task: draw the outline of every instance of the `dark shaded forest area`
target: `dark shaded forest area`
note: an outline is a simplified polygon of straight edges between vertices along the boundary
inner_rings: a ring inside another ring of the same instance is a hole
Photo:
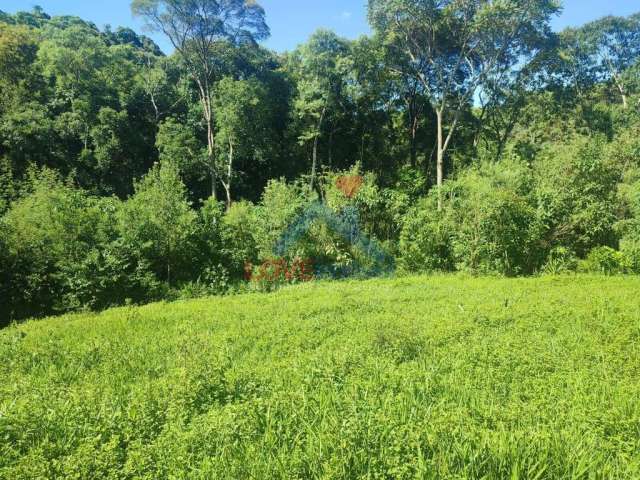
[[[347,275],[368,275],[370,258],[360,243],[349,242],[322,219],[313,222],[287,251],[276,254],[280,239],[295,219],[319,202],[335,213],[355,212],[359,228],[394,260],[399,272],[459,271],[510,276],[583,271],[619,274],[640,274],[640,15],[603,18],[578,28],[553,33],[549,22],[561,9],[553,0],[470,1],[369,0],[372,35],[351,41],[321,29],[292,52],[277,54],[259,45],[270,34],[262,7],[242,0],[133,0],[132,13],[172,42],[175,52],[166,56],[150,38],[125,28],[100,28],[75,16],[50,17],[41,8],[0,17],[0,324],[35,316],[158,300],[218,294],[253,288],[247,278],[283,264],[282,283],[301,281],[300,264],[319,271],[324,265]],[[343,188],[350,180],[357,188]]]

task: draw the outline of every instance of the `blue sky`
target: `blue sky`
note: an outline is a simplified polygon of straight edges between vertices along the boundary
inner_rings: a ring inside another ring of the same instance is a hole
[[[266,42],[266,46],[278,51],[289,50],[306,40],[311,33],[320,27],[331,28],[341,35],[350,38],[356,38],[360,35],[369,32],[366,20],[366,0],[260,0],[266,11],[268,23],[272,31],[272,37]],[[12,13],[19,10],[30,10],[33,5],[41,5],[49,14],[56,15],[66,14],[75,15],[94,22],[101,27],[109,23],[112,27],[129,26],[141,32],[141,25],[130,16],[130,0],[0,0],[0,10]],[[640,3],[636,0],[565,0],[564,14],[554,21],[554,28],[560,29],[566,26],[575,26],[608,14],[626,15],[640,11]],[[169,45],[160,37],[154,37],[164,51],[170,51]]]

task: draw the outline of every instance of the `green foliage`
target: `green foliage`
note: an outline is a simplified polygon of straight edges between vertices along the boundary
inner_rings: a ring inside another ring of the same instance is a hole
[[[455,263],[453,253],[452,241],[453,231],[447,221],[437,211],[437,200],[433,194],[427,199],[421,201],[419,205],[410,210],[406,217],[400,237],[399,249],[400,253],[400,268],[408,272],[453,271]]]
[[[554,275],[564,274],[574,272],[577,270],[579,263],[578,259],[570,249],[560,246],[562,247],[557,247],[551,250],[544,265],[541,270],[543,274]]]
[[[99,212],[95,209],[90,208],[90,201],[83,193],[64,184],[54,175],[49,172],[42,172],[41,178],[33,183],[31,193],[13,204],[4,219],[4,231],[6,247],[13,264],[11,270],[12,293],[4,303],[5,315],[21,317],[51,312],[61,305],[60,298],[63,294],[65,278],[59,274],[60,270],[79,262],[91,247],[92,238],[100,223]]]
[[[446,198],[442,212],[437,209],[437,194],[433,194],[409,213],[406,218],[400,240],[401,264],[409,271],[427,271],[455,269],[477,273],[493,273],[512,275],[531,273],[535,268],[536,256],[533,231],[536,225],[536,212],[530,200],[531,172],[522,163],[506,163],[501,166],[487,164],[464,172],[458,180],[447,182],[444,197]]]
[[[38,46],[34,34],[29,28],[22,26],[14,26],[5,24],[0,21],[0,84],[5,94],[14,93],[16,88],[18,89],[28,87],[24,82],[28,82],[32,75],[32,65],[35,61],[38,50]],[[0,104],[4,104],[8,99],[5,97],[0,102]]]
[[[191,208],[186,196],[186,188],[180,178],[177,168],[171,163],[163,163],[155,166],[136,186],[136,193],[128,201],[124,203],[118,218],[120,234],[125,242],[132,245],[151,265],[157,276],[169,282],[187,279],[190,263],[187,253],[195,235],[197,215]]]
[[[531,177],[527,167],[517,164],[512,164],[503,168],[493,165],[483,167],[482,170],[465,172],[461,179],[450,187],[451,195],[447,208],[450,216],[457,225],[453,243],[454,256],[459,269],[482,273],[497,273],[511,275],[531,273],[535,268],[531,229],[535,225],[536,213],[528,198],[528,183]]]
[[[625,267],[629,273],[640,274],[640,239],[638,238],[629,237],[621,239],[620,250],[620,254],[624,262]]]
[[[639,16],[609,17],[554,35],[549,21],[560,5],[554,0],[447,1],[371,0],[368,9],[374,35],[351,41],[323,29],[290,54],[279,55],[256,44],[269,33],[263,8],[253,0],[134,0],[131,9],[154,30],[167,36],[176,49],[166,58],[154,42],[126,28],[104,29],[73,16],[49,17],[41,8],[0,17],[0,328],[0,478],[640,478],[638,430],[638,278],[640,274],[640,67]],[[394,263],[388,252],[396,255],[402,272],[462,272],[507,276],[543,274],[532,279],[446,277],[301,285],[314,278],[384,274]],[[6,327],[10,322],[68,312],[82,313]],[[158,299],[177,303],[134,307]]]
[[[156,145],[159,151],[159,158],[162,163],[167,163],[171,162],[177,166],[183,175],[187,176],[194,176],[199,169],[206,155],[205,145],[198,138],[197,131],[193,128],[180,122],[173,118],[170,118],[160,124],[159,130],[156,139]]]
[[[62,182],[50,172],[42,171],[32,180],[27,194],[12,204],[3,221],[3,273],[10,286],[2,306],[2,317],[17,319],[54,312],[85,309],[101,309],[124,303],[128,299],[139,303],[159,298],[160,285],[151,272],[147,263],[139,256],[140,252],[121,238],[115,228],[119,203],[115,200],[93,198]]]
[[[403,220],[413,201],[418,199],[424,187],[424,178],[419,171],[409,168],[403,169],[398,172],[398,178],[394,186],[383,188],[374,173],[363,171],[362,166],[358,163],[348,171],[336,172],[326,171],[319,180],[325,202],[332,209],[337,212],[347,207],[354,207],[358,212],[361,228],[369,235],[384,242],[388,245],[394,245],[398,240]],[[362,182],[353,196],[349,197],[339,187],[340,180],[345,178],[349,179],[358,178]]]
[[[227,254],[230,266],[236,278],[240,278],[244,273],[246,263],[254,263],[258,261],[258,246],[256,237],[257,233],[256,227],[257,223],[256,214],[256,207],[252,204],[248,202],[238,202],[233,204],[223,217],[223,235],[224,249]]]
[[[9,324],[12,319],[8,304],[11,298],[12,277],[12,264],[6,241],[5,235],[0,235],[0,298],[2,298],[5,305],[0,309],[0,328],[2,328]],[[7,227],[0,216],[0,228],[5,232]]]
[[[218,83],[213,103],[216,113],[216,146],[219,153],[217,170],[224,173],[218,175],[227,195],[227,206],[232,204],[232,187],[234,183],[234,172],[240,160],[250,161],[254,162],[264,160],[260,154],[261,139],[270,139],[268,135],[263,137],[262,133],[269,130],[268,122],[269,118],[266,108],[268,104],[266,100],[267,94],[266,90],[257,79],[241,80],[225,77]],[[247,168],[241,168],[242,172]]]
[[[256,209],[255,239],[258,252],[258,259],[267,260],[273,258],[277,243],[294,220],[302,214],[304,210],[313,200],[313,196],[307,187],[300,183],[292,184],[282,180],[271,180],[265,189],[260,203]]]
[[[332,32],[325,30],[319,30],[312,35],[307,43],[299,47],[288,57],[288,66],[296,82],[297,90],[293,106],[293,113],[297,123],[298,140],[301,145],[312,144],[311,184],[313,185],[317,173],[322,164],[322,160],[319,156],[319,144],[321,137],[326,136],[327,128],[333,128],[340,117],[346,101],[346,91],[350,64],[349,43]]]
[[[17,194],[16,187],[11,164],[6,158],[0,157],[0,217],[4,214],[12,200],[14,200]]]
[[[257,2],[139,0],[132,3],[133,12],[176,44],[175,52],[166,57],[150,39],[125,28],[103,28],[73,16],[51,17],[41,10],[0,15],[0,280],[5,318],[14,319],[168,298],[201,296],[240,290],[247,264],[259,264],[277,257],[313,259],[315,267],[352,273],[376,271],[375,249],[389,266],[392,254],[405,272],[464,271],[476,274],[523,275],[573,272],[581,259],[588,270],[639,273],[640,191],[638,16],[605,18],[552,36],[549,17],[558,9],[556,1],[442,2],[433,5],[415,0],[372,0],[368,6],[374,35],[351,41],[321,29],[292,53],[278,56],[255,43],[268,35],[264,11]],[[288,235],[287,252],[278,251]]]
[[[616,187],[621,178],[621,173],[607,157],[602,140],[590,140],[580,138],[568,144],[560,144],[548,149],[535,167],[536,173],[536,191],[541,240],[549,246],[563,245],[572,249],[580,256],[584,256],[594,247],[600,245],[615,246],[614,226],[617,220]]]
[[[587,272],[598,273],[608,275],[613,275],[625,273],[629,270],[630,266],[629,260],[625,254],[606,246],[601,246],[593,249],[588,255],[585,260],[580,263],[579,267],[580,271]]]
[[[99,314],[74,315],[11,327],[0,332],[0,476],[17,480],[37,478],[397,478],[637,478],[640,474],[638,460],[638,339],[639,279],[592,276],[497,279],[440,276],[293,286],[278,292],[115,309]]]
[[[189,282],[185,284],[180,288],[179,295],[180,299],[190,299],[199,298],[217,295],[223,295],[227,293],[231,287],[231,279],[228,270],[222,265],[206,267],[195,282]]]
[[[230,194],[233,174],[232,151],[223,169],[215,153],[217,137],[216,118],[219,114],[228,119],[233,118],[233,112],[217,110],[215,84],[224,76],[229,56],[233,60],[238,56],[235,50],[268,38],[270,32],[265,20],[265,11],[257,2],[202,0],[195,2],[188,0],[133,0],[130,5],[133,15],[142,19],[150,30],[164,34],[176,50],[176,55],[184,64],[188,75],[194,83],[195,96],[199,99],[199,115],[205,126],[207,151],[203,164],[207,171],[211,184],[211,195],[215,197],[217,193],[217,182],[222,183],[227,195],[227,207],[232,203]],[[237,130],[238,121],[232,126],[225,127],[226,141],[230,139],[228,129]]]

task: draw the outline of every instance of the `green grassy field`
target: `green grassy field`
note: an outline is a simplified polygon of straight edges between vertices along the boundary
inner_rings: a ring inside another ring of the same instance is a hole
[[[421,277],[361,282],[309,284],[266,295],[253,295],[116,309],[100,314],[69,316],[22,324],[0,332],[0,479],[71,478],[157,479],[390,478],[640,478],[640,278],[579,277],[527,279],[478,279],[459,277]]]

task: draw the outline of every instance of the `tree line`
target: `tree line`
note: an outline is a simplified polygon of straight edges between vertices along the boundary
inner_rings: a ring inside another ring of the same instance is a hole
[[[242,289],[247,265],[273,260],[276,244],[291,222],[318,201],[338,213],[352,207],[364,232],[396,259],[399,270],[413,272],[452,271],[515,275],[582,270],[615,273],[640,273],[640,15],[606,18],[555,33],[549,23],[562,9],[556,0],[370,0],[367,11],[373,34],[352,41],[321,29],[293,51],[279,54],[259,45],[270,33],[260,4],[243,0],[133,0],[132,11],[151,30],[168,38],[174,52],[166,56],[151,39],[128,28],[103,28],[73,16],[51,17],[38,6],[28,13],[0,14],[0,316],[5,321],[46,314]],[[318,220],[286,255],[324,265],[363,265],[366,254]],[[358,190],[347,194],[339,187],[343,178],[358,178]]]

